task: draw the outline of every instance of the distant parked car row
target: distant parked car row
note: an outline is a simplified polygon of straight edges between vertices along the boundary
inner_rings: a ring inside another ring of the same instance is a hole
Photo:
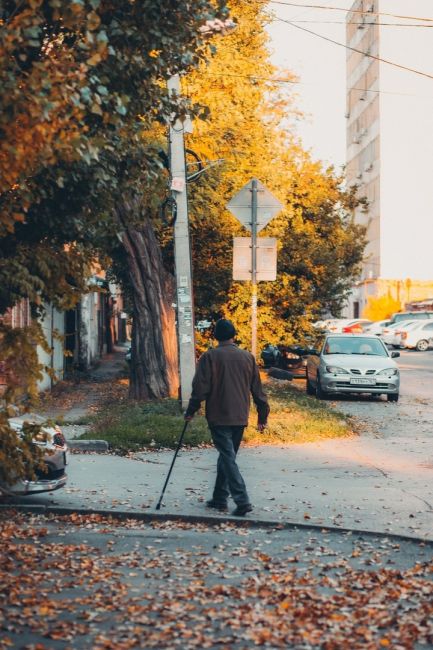
[[[389,319],[373,322],[366,319],[330,319],[326,321],[319,321],[314,324],[315,328],[326,333],[346,333],[375,335],[381,338],[385,344],[398,348],[413,349],[423,351],[433,347],[433,312],[400,312],[392,315]]]
[[[365,319],[329,319],[322,321],[318,321],[312,325],[317,329],[325,332],[340,333],[362,333],[365,328],[373,324],[371,320]]]
[[[386,326],[379,335],[385,343],[396,348],[413,349],[420,351],[425,351],[433,346],[433,319],[424,320],[413,320],[399,321]]]

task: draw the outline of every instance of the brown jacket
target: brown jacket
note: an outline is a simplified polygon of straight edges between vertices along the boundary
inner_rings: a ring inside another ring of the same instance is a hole
[[[222,341],[216,348],[209,350],[202,355],[198,363],[192,386],[192,394],[185,416],[192,416],[199,408],[202,401],[206,400],[206,415],[209,425],[231,425],[243,426],[247,425],[250,405],[250,392],[257,407],[259,424],[266,424],[269,411],[267,398],[263,391],[257,365],[253,356],[250,352],[242,350],[230,341]]]

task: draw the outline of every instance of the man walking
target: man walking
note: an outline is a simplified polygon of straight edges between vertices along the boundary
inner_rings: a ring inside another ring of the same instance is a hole
[[[227,500],[230,494],[238,507],[231,513],[236,516],[244,516],[252,510],[245,484],[236,462],[236,455],[242,440],[243,432],[248,420],[251,393],[258,412],[258,428],[261,432],[266,426],[269,409],[267,398],[263,391],[256,361],[250,352],[239,349],[233,341],[237,331],[230,320],[221,319],[216,323],[214,336],[220,344],[215,348],[209,350],[202,355],[198,363],[192,386],[192,394],[185,415],[185,420],[191,420],[203,400],[206,402],[206,416],[214,444],[219,454],[217,466],[217,475],[212,499],[205,504],[209,507],[222,511],[227,511]]]

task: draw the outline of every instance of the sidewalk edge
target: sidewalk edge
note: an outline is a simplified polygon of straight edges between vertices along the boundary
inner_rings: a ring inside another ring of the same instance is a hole
[[[195,524],[204,524],[212,526],[217,526],[221,524],[234,524],[240,527],[288,529],[302,529],[314,531],[322,531],[332,533],[342,533],[394,539],[395,540],[423,543],[433,547],[433,538],[422,537],[388,532],[322,525],[311,523],[288,521],[264,520],[249,518],[239,518],[227,516],[193,515],[186,515],[169,513],[165,514],[161,513],[115,510],[108,510],[88,508],[79,508],[59,506],[0,504],[0,512],[15,511],[33,514],[43,514],[66,515],[74,514],[89,515],[98,515],[122,520],[134,519],[148,523],[155,521],[177,521]]]

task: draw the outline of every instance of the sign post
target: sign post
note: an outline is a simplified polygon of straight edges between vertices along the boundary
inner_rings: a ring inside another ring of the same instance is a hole
[[[248,279],[250,279],[252,284],[251,313],[251,324],[252,328],[251,351],[255,358],[257,354],[257,283],[258,279],[257,268],[257,235],[260,230],[264,228],[271,219],[282,209],[282,205],[261,182],[256,179],[252,179],[232,198],[227,207],[232,213],[241,223],[244,227],[251,231],[251,268]]]
[[[257,355],[257,191],[257,180],[253,179],[251,182],[251,221],[252,243],[252,289],[251,312],[252,332],[251,351],[255,359]]]

